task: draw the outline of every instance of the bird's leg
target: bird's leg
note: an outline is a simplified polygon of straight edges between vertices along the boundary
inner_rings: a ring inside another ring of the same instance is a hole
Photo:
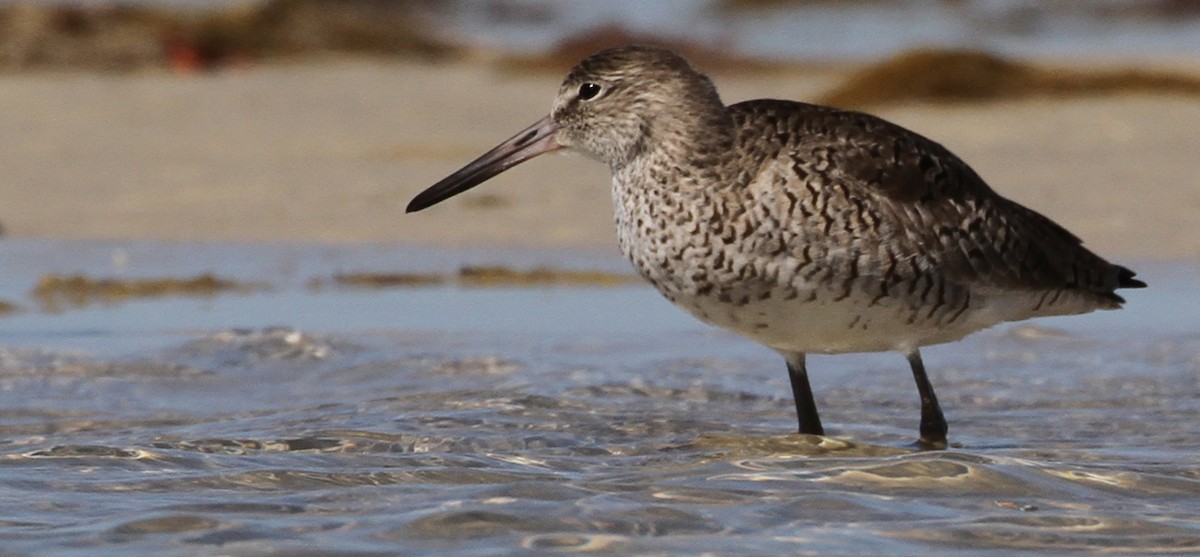
[[[805,363],[805,353],[801,352],[785,354],[799,425],[799,434],[825,435],[820,420],[807,375]]]
[[[946,447],[948,427],[932,386],[927,376],[918,348],[914,348],[905,354],[911,366],[913,375],[917,385],[921,400],[920,445],[925,448],[942,449]]]

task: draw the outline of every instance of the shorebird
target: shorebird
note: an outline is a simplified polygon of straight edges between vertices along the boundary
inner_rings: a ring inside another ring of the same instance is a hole
[[[637,271],[670,301],[705,322],[739,333],[780,353],[786,361],[801,434],[824,435],[805,364],[806,353],[898,351],[907,357],[919,392],[921,407],[919,446],[944,449],[948,427],[922,361],[919,347],[952,341],[1002,322],[1119,308],[1125,302],[1114,290],[1146,286],[1130,269],[1110,263],[1083,247],[1080,239],[1045,216],[996,194],[972,168],[937,142],[873,115],[799,102],[762,99],[725,106],[710,79],[672,51],[645,45],[602,50],[576,65],[561,84],[550,114],[414,197],[406,212],[416,212],[463,192],[536,155],[568,147],[609,164],[618,244]]]

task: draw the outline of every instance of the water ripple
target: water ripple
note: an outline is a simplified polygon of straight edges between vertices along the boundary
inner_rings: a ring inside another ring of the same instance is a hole
[[[624,327],[453,332],[399,328],[340,330],[292,327],[193,329],[222,298],[170,316],[179,322],[152,345],[97,354],[71,348],[0,347],[0,501],[0,552],[7,554],[116,555],[370,555],[417,554],[498,555],[547,553],[781,555],[1052,553],[1188,554],[1200,551],[1200,379],[1200,320],[1164,323],[1155,319],[1175,301],[1131,300],[1127,318],[1141,324],[1133,336],[1110,314],[984,332],[956,345],[928,349],[926,358],[951,423],[954,446],[945,452],[913,449],[919,405],[903,359],[891,354],[812,358],[812,379],[830,436],[797,435],[786,374],[774,355],[725,333],[665,320],[624,335]],[[375,292],[361,308],[399,315],[388,303],[407,304],[412,297],[454,297],[454,291]],[[305,293],[254,307],[304,308],[319,297],[324,312],[359,292]],[[628,290],[588,294],[584,309],[602,296],[625,316],[656,310]],[[493,294],[516,314],[545,296],[524,291]],[[572,297],[571,291],[555,291],[554,304]],[[64,334],[73,346],[83,333]]]

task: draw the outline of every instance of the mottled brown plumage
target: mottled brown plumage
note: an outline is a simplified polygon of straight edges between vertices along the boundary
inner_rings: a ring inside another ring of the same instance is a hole
[[[543,152],[570,147],[606,162],[612,171],[615,220],[620,248],[639,272],[672,302],[708,323],[733,330],[780,352],[788,364],[802,433],[823,433],[804,367],[804,354],[897,350],[907,355],[922,398],[921,441],[928,446],[945,446],[946,425],[920,358],[919,346],[951,341],[999,322],[1121,307],[1116,288],[1145,286],[1127,269],[1107,262],[1082,246],[1080,239],[1042,215],[998,195],[970,167],[938,143],[871,115],[790,101],[754,100],[725,107],[710,80],[668,49],[638,46],[603,51],[579,63],[564,80],[550,115],[416,197],[408,210],[419,210],[472,187],[503,170]]]

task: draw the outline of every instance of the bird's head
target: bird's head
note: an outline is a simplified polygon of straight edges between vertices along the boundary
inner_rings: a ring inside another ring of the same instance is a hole
[[[585,59],[573,68],[560,87],[549,115],[520,132],[415,197],[408,206],[408,212],[419,211],[465,191],[518,164],[544,153],[569,148],[605,162],[615,171],[646,152],[662,145],[685,143],[695,130],[709,123],[706,119],[724,116],[723,107],[711,80],[691,67],[685,59],[667,49],[649,46],[629,46],[602,51]]]

